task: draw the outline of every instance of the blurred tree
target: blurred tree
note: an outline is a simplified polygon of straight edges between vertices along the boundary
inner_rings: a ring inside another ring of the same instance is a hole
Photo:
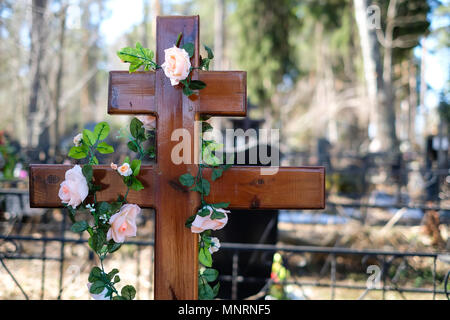
[[[235,21],[238,25],[238,44],[235,51],[238,57],[239,64],[248,74],[248,94],[252,102],[262,107],[270,107],[272,98],[280,84],[287,78],[294,80],[297,75],[297,68],[294,62],[295,51],[294,46],[290,41],[290,32],[298,27],[298,20],[295,14],[296,1],[290,0],[275,1],[271,0],[237,0],[237,6],[234,14]]]
[[[29,96],[28,113],[28,119],[27,123],[28,131],[28,147],[35,147],[38,143],[41,132],[41,122],[43,110],[38,110],[38,105],[40,101],[41,87],[41,78],[45,75],[42,71],[44,59],[45,49],[47,44],[48,34],[47,25],[45,21],[45,17],[47,10],[47,0],[32,0],[32,24],[30,30],[30,40],[31,44],[29,65],[31,73],[31,88]]]
[[[378,142],[378,151],[398,151],[398,141],[396,133],[396,119],[395,104],[396,100],[394,64],[399,63],[406,59],[411,59],[412,49],[418,45],[420,37],[427,34],[429,25],[427,18],[430,8],[427,2],[422,0],[416,0],[404,1],[398,0],[382,1],[354,0],[355,14],[360,33],[361,49],[362,47],[369,96],[374,99],[376,114],[375,138]],[[379,25],[368,23],[368,19],[376,19],[378,14]]]

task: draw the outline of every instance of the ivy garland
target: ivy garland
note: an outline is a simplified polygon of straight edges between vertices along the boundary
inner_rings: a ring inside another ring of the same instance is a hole
[[[98,201],[96,193],[101,190],[101,186],[96,184],[93,175],[93,165],[98,164],[97,153],[104,154],[110,154],[114,152],[114,147],[103,141],[108,137],[111,128],[107,122],[101,122],[96,125],[93,131],[86,129],[74,138],[75,146],[70,149],[68,156],[78,160],[87,158],[87,164],[83,164],[81,171],[86,181],[76,178],[81,182],[80,186],[73,186],[67,185],[71,194],[83,188],[83,184],[87,184],[88,193],[82,197],[81,202],[77,205],[66,203],[65,207],[69,210],[69,216],[73,224],[71,230],[77,233],[88,232],[89,238],[88,242],[89,246],[99,258],[100,266],[93,267],[89,275],[89,291],[95,299],[133,300],[137,292],[132,285],[125,285],[120,292],[116,289],[116,284],[120,281],[119,270],[115,268],[107,273],[102,262],[111,254],[120,249],[122,242],[117,242],[113,239],[108,239],[107,235],[111,228],[111,218],[120,211],[127,203],[127,198],[129,190],[141,191],[144,187],[138,178],[142,160],[145,156],[154,157],[153,147],[144,151],[143,142],[149,139],[153,134],[146,131],[143,127],[143,123],[134,117],[130,125],[130,132],[128,145],[131,151],[138,150],[138,158],[132,160],[127,156],[119,169],[115,164],[110,164],[121,177],[127,188],[124,196],[119,195],[115,202]],[[92,226],[85,220],[75,221],[78,213],[88,211],[93,218],[94,222]],[[66,180],[62,183],[60,192],[64,192],[64,183],[70,183],[70,178],[67,174],[70,170],[66,174]],[[121,174],[120,168],[127,169],[128,174]],[[71,170],[80,168],[76,166]]]
[[[190,191],[199,192],[201,199],[201,204],[200,208],[197,212],[187,219],[185,226],[194,232],[199,233],[199,248],[198,257],[200,265],[199,272],[198,295],[200,299],[214,299],[218,293],[220,285],[218,281],[212,288],[211,284],[217,280],[219,274],[217,270],[212,268],[212,253],[218,250],[220,243],[218,239],[211,236],[213,230],[217,230],[223,227],[227,221],[229,211],[225,210],[229,205],[229,203],[208,203],[205,199],[210,193],[210,182],[203,175],[204,169],[208,168],[212,170],[212,175],[211,180],[214,181],[222,176],[223,172],[232,166],[229,164],[225,164],[214,154],[224,146],[212,140],[205,140],[202,135],[202,163],[199,164],[197,174],[194,176],[189,173],[184,174],[179,177],[179,180],[182,185],[188,187]],[[154,70],[165,67],[164,65],[160,66],[153,60],[154,56],[154,51],[143,47],[138,41],[135,48],[130,47],[126,47],[117,52],[118,57],[124,62],[129,63],[129,72],[132,73],[143,67],[144,71]],[[207,58],[200,57],[200,67],[192,67],[188,62],[189,68],[188,73],[184,79],[177,79],[173,82],[182,85],[184,95],[189,96],[206,87],[206,83],[199,80],[192,80],[192,71],[196,69],[203,70],[209,70],[209,65],[214,56],[213,52],[208,46],[204,46],[207,53]],[[187,43],[180,47],[181,40],[183,36],[181,32],[178,36],[174,47],[178,48],[180,55],[186,54],[189,58],[188,60],[194,56],[195,47],[193,43]],[[209,219],[209,225],[213,225],[212,229],[205,228],[194,231],[193,225],[198,218]],[[213,129],[211,125],[203,118],[201,128],[203,132],[207,132]]]

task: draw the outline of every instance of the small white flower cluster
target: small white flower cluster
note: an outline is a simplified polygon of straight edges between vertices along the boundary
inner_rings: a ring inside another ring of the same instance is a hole
[[[219,239],[216,237],[211,237],[211,244],[209,250],[211,254],[218,251],[221,245]]]
[[[73,142],[76,147],[82,146],[81,145],[81,141],[83,136],[82,133],[77,134],[73,139]]]
[[[96,211],[95,210],[95,209],[92,204],[87,204],[86,207],[91,213]]]
[[[111,165],[110,165],[113,170],[117,170],[120,175],[124,176],[128,176],[132,175],[133,172],[129,164],[129,163],[124,162],[121,166],[117,166],[117,164],[111,163]]]

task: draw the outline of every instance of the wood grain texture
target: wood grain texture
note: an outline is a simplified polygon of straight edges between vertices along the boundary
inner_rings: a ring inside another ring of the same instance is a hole
[[[152,207],[156,209],[155,244],[155,299],[196,299],[198,286],[198,237],[184,226],[185,219],[195,213],[200,204],[199,193],[189,191],[178,182],[179,176],[187,172],[195,175],[198,168],[192,164],[174,164],[171,158],[172,150],[180,141],[172,141],[172,132],[181,128],[192,137],[196,137],[195,121],[202,114],[225,116],[246,116],[246,72],[195,72],[193,76],[207,83],[207,87],[189,98],[183,95],[181,86],[172,86],[162,70],[154,72],[139,72],[130,74],[126,71],[110,71],[108,114],[157,114],[157,132],[156,136],[157,162],[155,166],[142,166],[139,177],[146,188],[139,192],[130,191],[128,201],[143,207]],[[323,167],[308,167],[280,168],[276,175],[261,175],[259,166],[235,166],[226,171],[222,177],[211,184],[211,192],[207,200],[211,202],[231,202],[230,209],[275,209],[279,208],[296,209],[322,209],[325,205],[325,172]],[[193,66],[199,66],[199,16],[157,17],[157,33],[156,62],[161,65],[164,59],[164,50],[173,46],[179,33],[183,33],[182,44],[193,41],[195,47],[195,54],[191,61]],[[32,207],[61,207],[58,191],[66,171],[72,167],[64,165],[30,165],[30,201]],[[98,193],[98,201],[114,201],[118,194],[125,194],[126,189],[119,175],[107,166],[94,166],[94,178],[104,189]],[[191,155],[195,154],[194,143],[191,143]],[[208,170],[204,170],[207,177],[212,173]]]
[[[155,72],[136,72],[131,74],[127,71],[110,71],[109,76],[108,101],[108,114],[147,114],[156,112],[155,95]]]
[[[281,167],[276,175],[260,175],[260,167],[250,166],[234,166],[225,172],[223,176],[211,184],[211,194],[205,199],[211,203],[220,202],[230,202],[230,209],[323,209],[325,204],[324,180],[325,172],[323,167]],[[62,207],[58,194],[60,184],[64,179],[65,173],[72,165],[39,165],[30,165],[30,202],[32,207]],[[120,176],[106,165],[94,166],[94,181],[102,186],[102,190],[97,193],[98,201],[114,201],[119,194],[124,195],[126,190]],[[129,202],[137,204],[142,207],[155,207],[155,194],[157,190],[155,181],[157,169],[150,166],[142,166],[139,176],[145,187],[144,191],[138,192],[130,190],[128,197]],[[178,177],[173,177],[174,181],[166,182],[182,193],[187,193],[178,181]],[[204,170],[205,176],[210,180],[211,170]]]
[[[30,167],[30,180],[29,184],[30,204],[31,207],[45,207],[54,208],[63,206],[58,195],[60,184],[65,180],[65,172],[73,167],[72,165],[56,165],[32,164]],[[120,193],[123,197],[126,192],[126,188],[119,174],[106,165],[94,166],[94,183],[101,186],[102,190],[97,193],[97,201],[115,201]],[[154,201],[153,192],[138,192],[130,190],[127,199],[130,203],[134,203],[138,204],[142,207],[154,207]],[[154,190],[154,170],[152,166],[142,166],[138,177],[142,182],[146,190]]]
[[[198,95],[199,103],[199,113],[204,114],[220,116],[246,116],[247,108],[247,95],[246,90],[247,86],[246,79],[246,72],[240,71],[198,71],[198,79],[206,83],[207,84],[206,88],[202,89]]]
[[[157,144],[157,164],[159,172],[157,176],[157,183],[158,187],[155,191],[156,208],[155,239],[155,299],[198,299],[198,236],[184,226],[184,221],[196,211],[199,204],[199,197],[197,193],[188,192],[180,185],[178,180],[179,176],[187,172],[195,173],[197,169],[195,165],[187,165],[183,163],[176,165],[171,158],[172,150],[180,141],[172,141],[172,133],[177,129],[183,128],[190,136],[194,138],[194,124],[198,102],[191,100],[183,94],[181,85],[173,87],[161,68],[156,71],[156,101],[158,117]],[[191,60],[192,66],[199,66],[199,19],[197,15],[189,17],[157,17],[157,45],[156,60],[160,66],[164,61],[164,50],[174,45],[181,31],[183,35],[180,46],[189,42],[194,43],[195,53]],[[191,144],[191,154],[193,154],[193,144]]]
[[[224,172],[222,177],[211,183],[211,193],[205,200],[210,203],[225,202],[230,202],[230,208],[235,209],[323,209],[325,205],[325,171],[324,167],[280,167],[277,173],[273,175],[261,175],[260,170],[261,167],[249,166],[235,166]],[[211,174],[211,170],[205,170],[205,176],[209,178]]]

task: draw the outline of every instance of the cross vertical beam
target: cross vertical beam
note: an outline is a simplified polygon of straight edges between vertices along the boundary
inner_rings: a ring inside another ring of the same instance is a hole
[[[183,128],[193,140],[195,119],[198,102],[191,100],[182,93],[181,86],[172,86],[161,68],[156,73],[156,106],[158,118],[157,137],[157,162],[156,183],[158,187],[155,191],[156,212],[155,241],[155,299],[197,299],[198,275],[198,240],[197,236],[184,226],[184,221],[197,210],[200,201],[197,193],[188,191],[180,186],[178,180],[179,176],[187,172],[195,175],[197,169],[196,165],[182,164],[175,165],[171,158],[172,150],[179,141],[172,141],[172,134],[176,129]],[[182,44],[192,42],[195,46],[195,54],[191,61],[193,66],[199,66],[199,16],[187,17],[172,17],[157,17],[157,33],[156,60],[160,66],[164,61],[164,50],[173,46],[177,39],[178,33],[183,32]],[[193,141],[191,141],[191,155],[194,155]]]

